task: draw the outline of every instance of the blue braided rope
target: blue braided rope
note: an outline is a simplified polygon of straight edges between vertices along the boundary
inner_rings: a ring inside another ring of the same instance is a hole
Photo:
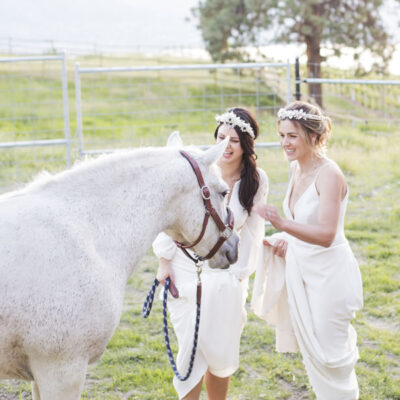
[[[197,303],[196,314],[196,320],[194,334],[194,338],[192,350],[190,358],[189,366],[187,372],[185,376],[180,375],[179,371],[177,369],[172,352],[169,341],[167,319],[167,292],[170,282],[170,278],[167,278],[165,285],[165,289],[163,295],[163,313],[164,331],[164,335],[166,347],[170,363],[175,375],[180,381],[184,381],[188,379],[192,371],[194,363],[195,356],[197,348],[200,316],[200,305],[201,304]]]
[[[159,284],[159,280],[155,279],[151,288],[145,300],[142,310],[142,316],[145,318],[147,318],[150,313],[152,306],[156,289]]]
[[[168,330],[167,315],[167,296],[170,283],[170,278],[167,278],[165,283],[163,297],[163,322],[164,338],[169,359],[170,364],[175,375],[179,380],[184,381],[188,379],[192,371],[197,348],[198,340],[198,336],[200,317],[200,304],[201,303],[197,302],[195,327],[194,334],[194,338],[193,345],[188,368],[187,372],[183,377],[179,372],[176,365],[172,352],[170,345]],[[159,283],[155,278],[152,286],[150,291],[143,305],[142,314],[145,319],[150,313],[154,297],[155,290]]]

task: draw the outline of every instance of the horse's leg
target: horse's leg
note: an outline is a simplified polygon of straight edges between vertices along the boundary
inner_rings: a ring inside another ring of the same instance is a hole
[[[87,367],[87,360],[73,360],[69,361],[63,360],[41,360],[35,359],[31,361],[31,368],[37,387],[40,400],[79,400],[83,389]]]
[[[40,397],[39,390],[38,386],[35,381],[32,381],[32,400],[40,400]]]

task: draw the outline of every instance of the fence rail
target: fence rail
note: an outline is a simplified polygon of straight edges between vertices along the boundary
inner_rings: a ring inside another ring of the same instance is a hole
[[[25,147],[46,146],[59,145],[70,146],[70,141],[67,139],[54,139],[52,140],[38,140],[28,141],[8,142],[0,143],[0,148],[10,148]],[[67,166],[69,166],[70,160],[71,159],[67,158]]]
[[[321,84],[325,83],[332,84],[350,84],[355,85],[353,84],[360,85],[400,85],[400,80],[372,80],[364,79],[366,80],[358,79],[335,79],[313,78],[302,78],[294,82],[298,83],[302,83]]]

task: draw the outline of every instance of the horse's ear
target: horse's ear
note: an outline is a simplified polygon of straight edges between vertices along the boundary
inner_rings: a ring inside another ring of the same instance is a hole
[[[170,135],[167,142],[167,147],[183,147],[183,145],[182,141],[180,137],[179,131],[175,131],[170,134]]]
[[[228,135],[224,140],[205,151],[202,156],[203,160],[206,165],[209,165],[215,162],[221,157],[227,146],[229,142],[230,137]]]

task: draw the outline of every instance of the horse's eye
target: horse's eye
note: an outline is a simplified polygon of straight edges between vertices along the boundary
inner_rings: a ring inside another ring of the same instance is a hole
[[[229,190],[224,190],[226,191],[221,192],[221,196],[224,197],[225,197],[229,194]]]

